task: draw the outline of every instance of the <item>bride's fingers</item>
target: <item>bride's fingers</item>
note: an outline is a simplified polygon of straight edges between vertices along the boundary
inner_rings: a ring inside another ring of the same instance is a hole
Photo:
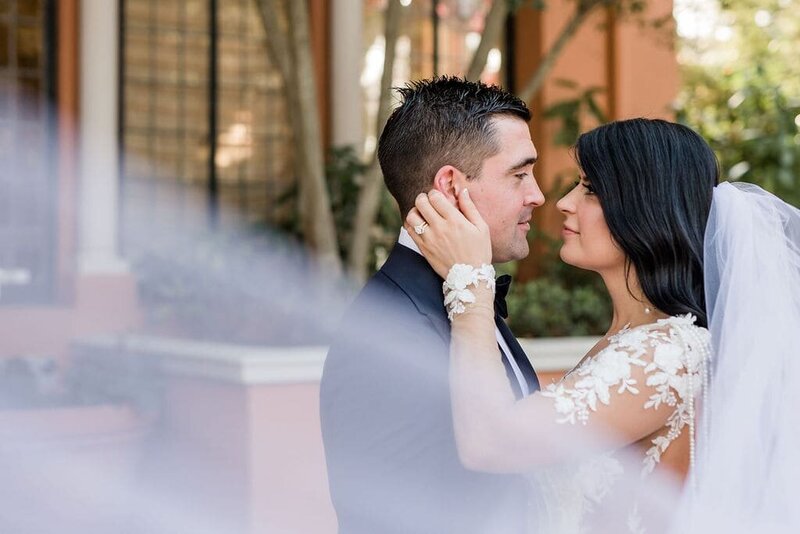
[[[446,220],[458,220],[461,216],[459,209],[450,202],[447,199],[442,193],[436,190],[432,190],[428,193],[428,197],[431,204],[436,210],[439,215]]]
[[[416,244],[422,248],[423,242],[423,236],[417,232],[417,229],[422,229],[423,225],[427,226],[427,223],[416,208],[412,208],[409,212],[405,220],[404,226]]]
[[[437,210],[433,207],[427,194],[423,193],[418,195],[415,202],[415,206],[426,222],[431,226],[437,226],[443,219]]]
[[[485,223],[477,208],[473,202],[470,196],[467,188],[464,188],[458,196],[458,202],[460,210],[468,220],[478,228],[482,228]]]
[[[422,225],[427,224],[423,217],[420,214],[417,208],[412,208],[406,217],[404,227],[412,239],[421,250],[425,250],[424,236],[417,233],[416,229],[422,227]]]
[[[413,228],[426,222],[415,206],[408,213],[405,220],[409,228]]]

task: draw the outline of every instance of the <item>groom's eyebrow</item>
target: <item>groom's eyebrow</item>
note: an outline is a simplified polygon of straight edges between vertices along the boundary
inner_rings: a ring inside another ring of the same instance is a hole
[[[510,167],[507,171],[507,173],[511,173],[515,171],[519,170],[536,163],[539,157],[529,157],[522,160]]]

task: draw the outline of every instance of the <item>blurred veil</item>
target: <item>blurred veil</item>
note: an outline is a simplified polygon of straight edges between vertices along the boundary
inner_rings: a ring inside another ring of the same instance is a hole
[[[797,505],[796,484],[800,477],[800,335],[800,211],[754,185],[724,183],[716,187],[705,237],[705,273],[707,306],[713,350],[710,381],[698,430],[697,470],[695,487],[688,491],[675,520],[673,532],[752,532],[787,533],[800,531],[800,509]]]

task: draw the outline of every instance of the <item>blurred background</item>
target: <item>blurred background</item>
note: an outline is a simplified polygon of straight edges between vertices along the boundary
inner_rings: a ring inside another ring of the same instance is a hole
[[[545,380],[568,370],[606,328],[611,309],[599,278],[561,265],[557,255],[561,217],[553,205],[577,175],[570,148],[579,133],[608,121],[641,116],[678,120],[699,131],[718,153],[724,179],[755,182],[798,207],[800,201],[800,1],[787,0],[0,0],[0,461],[8,474],[0,485],[0,524],[4,532],[153,532],[335,532],[335,516],[328,497],[318,418],[318,387],[326,345],[349,298],[382,263],[398,235],[401,217],[384,187],[375,156],[376,138],[397,100],[390,88],[438,74],[456,74],[504,86],[524,99],[532,109],[531,133],[540,155],[536,174],[549,203],[535,214],[531,256],[504,269],[517,277],[509,301],[511,326]]]

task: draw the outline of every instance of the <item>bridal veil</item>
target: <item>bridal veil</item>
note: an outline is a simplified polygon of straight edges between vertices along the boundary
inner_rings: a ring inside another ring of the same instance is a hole
[[[673,533],[739,532],[800,533],[800,501],[797,496],[800,479],[800,211],[755,185],[742,183],[723,183],[716,187],[705,237],[705,269],[706,299],[713,350],[709,386],[698,426],[696,472],[675,521]]]

